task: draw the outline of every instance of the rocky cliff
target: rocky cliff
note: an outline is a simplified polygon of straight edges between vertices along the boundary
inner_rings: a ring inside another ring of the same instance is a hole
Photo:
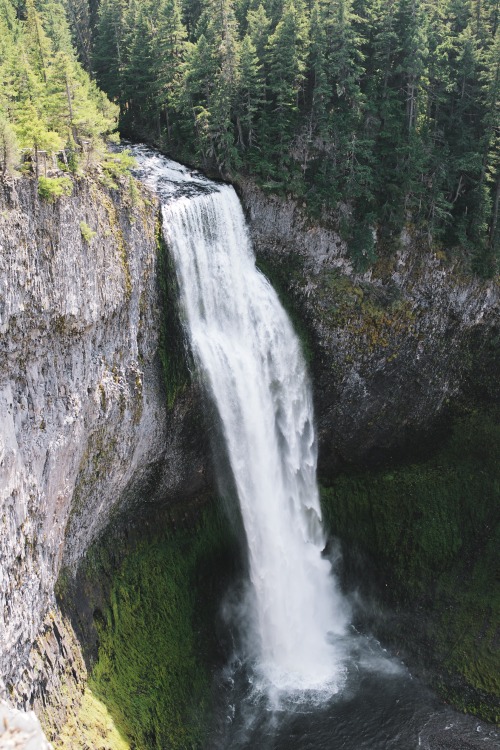
[[[152,196],[125,183],[113,191],[94,180],[74,180],[72,195],[48,202],[39,199],[34,181],[25,177],[2,186],[0,196],[0,502],[0,603],[1,615],[0,673],[3,695],[17,705],[43,712],[47,696],[62,716],[49,720],[59,724],[72,709],[72,698],[60,690],[61,683],[85,681],[86,673],[78,642],[55,602],[54,587],[61,570],[74,571],[92,543],[120,518],[121,528],[140,525],[145,509],[149,525],[163,504],[204,491],[212,485],[203,430],[198,429],[200,405],[195,388],[177,377],[172,356],[179,343],[163,252],[159,239],[158,206]],[[416,252],[415,237],[405,236],[396,255],[381,255],[373,271],[356,274],[343,241],[331,227],[312,225],[298,204],[265,194],[250,182],[239,185],[260,263],[288,306],[310,355],[318,419],[322,479],[336,477],[341,469],[383,463],[434,425],[454,397],[468,390],[472,378],[492,398],[494,377],[480,378],[478,370],[494,369],[499,295],[497,285],[470,277],[442,254]],[[351,533],[350,542],[370,546],[373,528],[380,529],[372,553],[382,559],[387,546],[387,517],[376,518],[377,497],[370,507],[365,539]],[[346,530],[360,512],[350,484],[344,496]],[[409,496],[408,525],[413,524],[412,500]],[[397,529],[395,549],[402,547]]]
[[[425,238],[403,235],[398,252],[386,255],[379,247],[379,259],[374,268],[359,274],[353,268],[346,244],[334,229],[312,223],[297,202],[266,195],[250,181],[239,184],[241,198],[246,209],[259,262],[283,296],[294,318],[305,333],[305,343],[311,348],[311,361],[320,439],[322,473],[331,475],[347,464],[365,464],[389,456],[434,424],[446,405],[466,384],[481,359],[476,356],[498,335],[500,288],[496,281],[482,281],[463,272],[464,263],[453,262],[444,255],[425,248]]]
[[[37,704],[53,683],[51,671],[65,671],[71,651],[54,601],[54,587],[60,568],[74,569],[93,540],[102,533],[115,516],[140,501],[155,509],[153,501],[166,502],[204,484],[203,453],[185,431],[193,397],[189,388],[169,409],[159,352],[170,329],[161,299],[158,208],[153,197],[125,183],[117,190],[104,189],[97,180],[74,179],[72,195],[49,202],[39,199],[34,179],[21,178],[2,186],[0,197],[0,518],[0,671],[2,692],[24,709]]]

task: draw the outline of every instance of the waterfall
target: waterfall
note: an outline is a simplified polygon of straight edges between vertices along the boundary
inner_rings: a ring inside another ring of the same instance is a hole
[[[253,612],[247,623],[256,672],[268,687],[280,692],[311,691],[337,691],[344,672],[335,641],[345,632],[347,615],[333,578],[329,561],[321,555],[325,544],[316,478],[316,449],[311,392],[299,342],[272,286],[257,269],[241,205],[232,187],[214,183],[142,148],[141,164],[147,178],[162,197],[164,235],[175,261],[186,324],[193,353],[209,394],[218,410],[247,538]]]

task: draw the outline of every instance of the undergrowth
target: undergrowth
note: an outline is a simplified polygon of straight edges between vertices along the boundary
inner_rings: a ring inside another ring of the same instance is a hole
[[[500,653],[498,647],[498,624],[500,620],[500,571],[497,557],[500,538],[500,424],[494,408],[490,412],[472,411],[456,420],[450,438],[429,460],[399,465],[389,469],[340,475],[331,486],[322,489],[323,512],[328,529],[345,542],[346,547],[362,550],[369,560],[385,599],[393,607],[407,611],[419,609],[428,640],[445,672],[472,688],[474,695],[466,698],[467,690],[454,691],[443,684],[441,692],[462,708],[480,713],[484,718],[495,721],[500,717],[494,706],[500,695]]]
[[[232,537],[224,514],[215,507],[203,512],[194,529],[171,530],[160,538],[139,542],[114,574],[108,607],[96,623],[99,639],[98,660],[92,672],[89,684],[94,694],[105,703],[118,728],[133,748],[144,750],[184,750],[201,747],[210,712],[210,668],[215,608],[220,596],[221,570],[227,570],[232,550]],[[96,572],[101,564],[94,561]]]

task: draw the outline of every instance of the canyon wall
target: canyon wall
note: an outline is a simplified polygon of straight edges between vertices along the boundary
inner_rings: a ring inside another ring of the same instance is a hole
[[[3,695],[24,709],[33,706],[51,683],[51,671],[59,661],[63,673],[70,649],[64,646],[64,627],[54,599],[54,588],[60,569],[74,570],[87,549],[118,513],[138,503],[149,506],[181,497],[205,484],[205,452],[186,430],[195,394],[187,387],[170,409],[159,350],[168,346],[169,329],[160,283],[161,251],[158,210],[154,197],[126,182],[113,191],[92,180],[74,178],[72,195],[49,202],[39,199],[35,180],[23,178],[2,185],[0,195],[0,508],[0,675]]]
[[[259,262],[282,295],[310,350],[320,440],[322,473],[333,475],[344,465],[366,463],[396,452],[416,435],[433,426],[438,416],[475,374],[475,370],[487,367],[488,349],[498,336],[500,295],[497,280],[484,281],[463,272],[464,262],[449,260],[444,253],[426,249],[425,238],[403,234],[398,251],[386,254],[380,247],[377,264],[365,273],[355,272],[345,242],[334,229],[312,222],[297,202],[267,195],[250,181],[238,185]]]
[[[49,202],[40,199],[33,179],[23,178],[2,185],[0,193],[0,543],[0,693],[13,704],[42,713],[50,702],[60,715],[48,721],[60,725],[72,708],[73,697],[61,698],[60,683],[84,683],[87,674],[78,643],[55,601],[54,588],[61,570],[71,576],[91,544],[115,521],[138,528],[145,513],[150,524],[160,506],[205,492],[214,486],[198,388],[175,376],[174,356],[186,361],[173,303],[176,294],[160,238],[158,208],[154,197],[126,181],[114,191],[93,180],[74,179],[72,195]],[[319,431],[321,477],[334,479],[342,469],[391,461],[404,445],[432,429],[451,402],[472,387],[494,398],[499,292],[495,282],[474,279],[442,253],[417,252],[415,237],[404,236],[396,254],[381,255],[374,269],[361,274],[352,267],[344,241],[332,228],[312,224],[297,203],[265,194],[250,181],[238,186],[261,267],[274,283],[301,334],[311,363]]]

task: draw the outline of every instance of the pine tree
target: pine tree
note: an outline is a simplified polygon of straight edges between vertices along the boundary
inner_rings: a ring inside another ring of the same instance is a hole
[[[123,66],[121,74],[122,105],[121,127],[123,132],[132,135],[136,132],[152,132],[157,120],[158,106],[155,100],[156,75],[155,44],[155,25],[150,9],[146,4],[131,2],[125,18],[122,47],[123,51]]]
[[[203,165],[209,165],[215,154],[215,147],[210,128],[211,114],[207,108],[211,101],[213,86],[217,72],[216,61],[203,33],[194,44],[188,42],[186,46],[186,58],[179,107],[181,115],[184,121],[184,128],[189,122],[188,138],[194,140],[193,145],[198,162]]]
[[[484,105],[481,173],[477,189],[483,207],[482,216],[478,211],[479,220],[484,216],[485,230],[479,233],[484,234],[484,241],[475,259],[477,270],[486,275],[492,275],[497,270],[500,253],[500,231],[499,223],[500,201],[500,30],[497,25],[495,36],[489,42],[484,52],[483,71],[480,79],[482,84]]]
[[[51,53],[50,43],[43,28],[40,16],[36,8],[33,0],[26,0],[26,21],[24,29],[24,36],[26,44],[26,50],[34,71],[42,77],[44,82],[47,83],[47,66]]]
[[[273,147],[282,177],[285,176],[285,165],[290,163],[289,152],[299,118],[299,108],[306,80],[309,39],[309,24],[303,3],[299,0],[286,0],[283,10],[283,14],[268,42],[269,66],[269,90],[271,97],[270,140],[275,143]]]
[[[73,36],[74,45],[79,59],[86,70],[90,73],[92,66],[92,35],[95,30],[95,24],[96,18],[92,18],[90,3],[86,0],[67,0],[66,6]]]
[[[164,117],[166,127],[167,145],[172,142],[172,114],[178,109],[186,49],[187,32],[182,22],[181,15],[181,10],[177,0],[164,0],[160,7],[158,17],[158,28],[154,43],[156,100],[158,105],[160,114]]]
[[[233,123],[239,86],[240,70],[240,56],[237,21],[234,10],[233,0],[207,0],[198,25],[205,31],[198,41],[199,48],[192,60],[190,75],[193,82],[197,82],[198,100],[203,96],[199,104],[208,116],[203,115],[204,131],[210,142],[210,147],[205,149],[206,155],[213,159],[218,170],[222,172],[229,169],[238,161]]]
[[[35,107],[33,103],[29,102],[17,113],[15,128],[15,132],[21,146],[32,148],[34,153],[35,171],[37,178],[39,174],[39,151],[45,151],[50,153],[60,151],[64,145],[64,139],[57,131],[49,129],[49,127],[40,116],[39,112]]]
[[[263,4],[261,2],[256,9],[250,8],[247,14],[247,33],[252,43],[255,48],[257,57],[260,65],[264,67],[267,62],[267,48],[270,31],[270,20],[267,15]]]
[[[475,40],[471,22],[454,39],[454,53],[450,61],[452,81],[452,89],[446,106],[442,110],[443,129],[449,151],[448,162],[447,198],[452,206],[450,219],[446,240],[452,245],[461,245],[471,250],[479,242],[483,229],[484,220],[480,217],[482,200],[477,192],[481,171],[481,156],[478,149],[478,144],[482,138],[479,73],[481,55]]]
[[[328,138],[330,105],[332,86],[329,80],[327,59],[328,51],[328,36],[323,12],[318,0],[315,0],[311,13],[310,30],[310,42],[309,64],[312,75],[312,97],[310,113],[310,133],[317,133],[324,138]]]
[[[240,82],[238,96],[237,118],[238,138],[238,145],[243,149],[247,148],[252,149],[256,144],[256,121],[259,110],[264,100],[264,88],[257,51],[248,33],[242,40],[240,51]]]
[[[122,93],[123,47],[125,32],[125,9],[124,0],[102,0],[99,10],[99,14],[92,59],[92,68],[99,86],[103,89],[112,100],[123,100]]]

